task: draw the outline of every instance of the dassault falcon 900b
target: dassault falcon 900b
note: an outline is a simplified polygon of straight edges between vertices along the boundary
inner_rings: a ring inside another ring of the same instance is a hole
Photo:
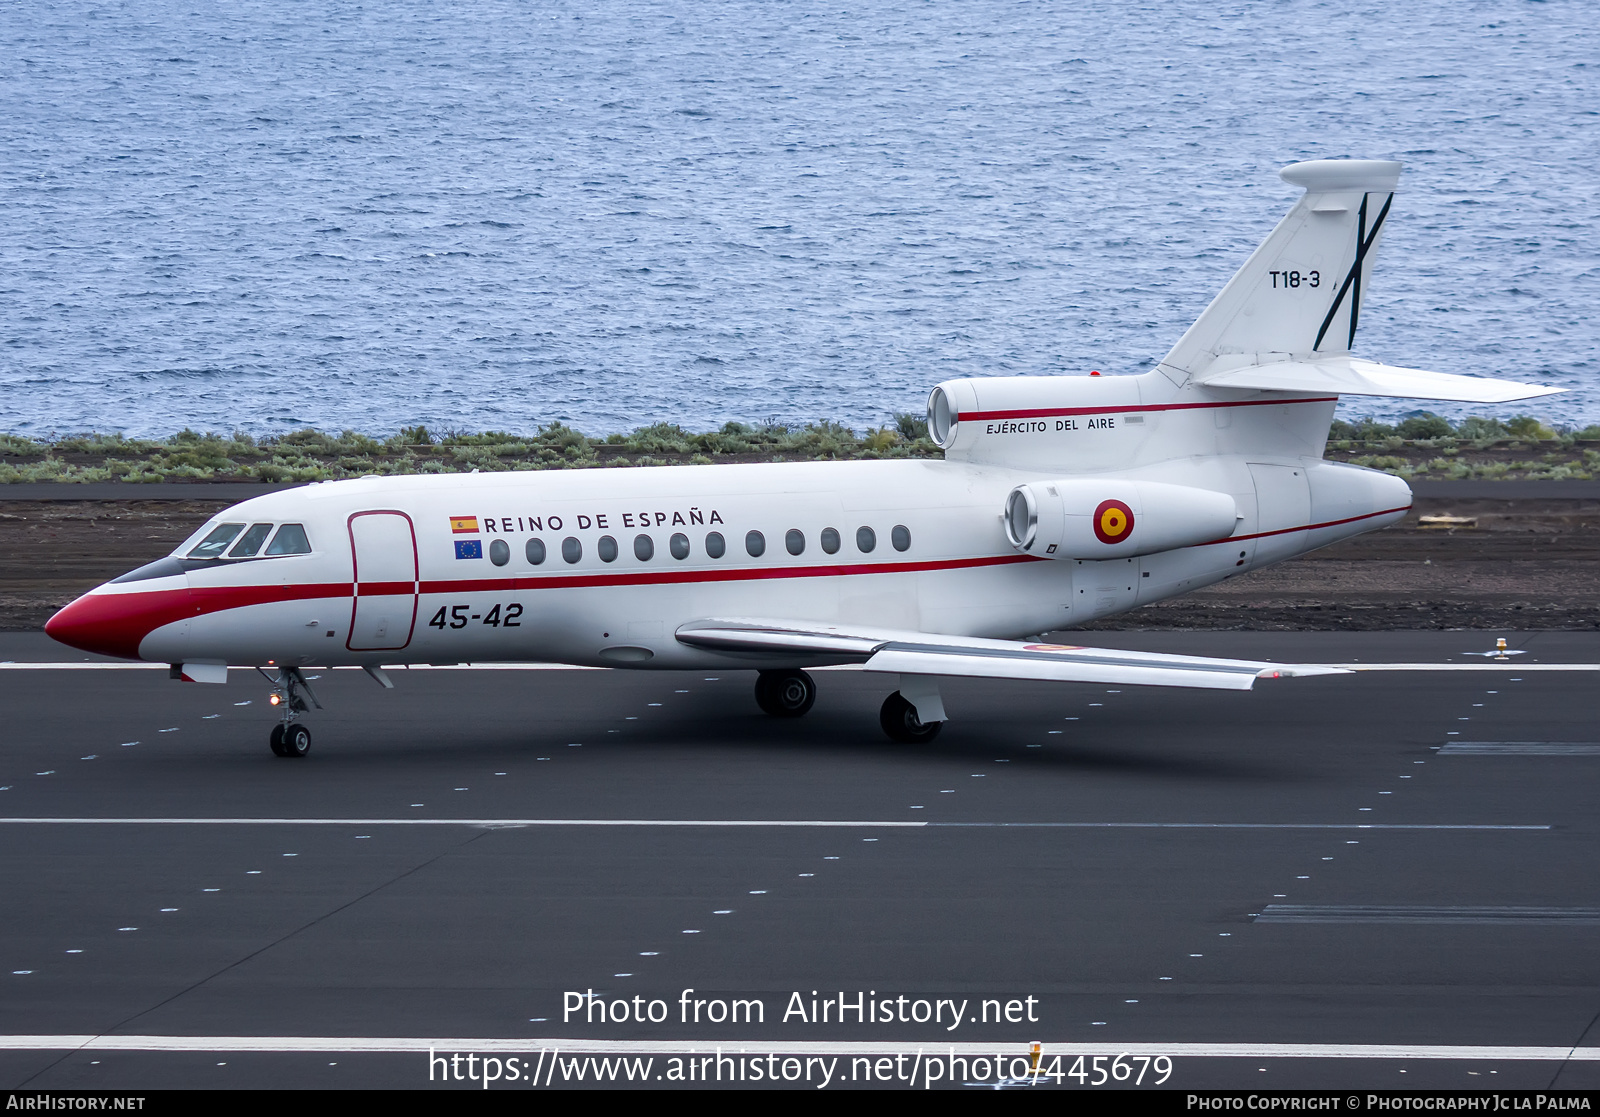
[[[927,421],[944,460],[891,460],[365,478],[312,485],[250,499],[216,516],[173,553],[86,593],[46,624],[54,639],[87,651],[171,664],[175,678],[224,683],[229,665],[271,670],[281,720],[270,737],[278,756],[303,756],[308,749],[306,666],[358,665],[387,687],[382,664],[531,661],[652,669],[757,669],[756,702],[772,716],[803,716],[816,696],[807,667],[847,663],[899,677],[880,714],[884,731],[899,741],[928,740],[946,720],[937,679],[954,676],[1247,689],[1259,678],[1324,673],[1328,668],[1051,645],[1025,639],[1186,592],[1402,519],[1413,500],[1403,480],[1321,458],[1338,396],[1346,394],[1500,402],[1550,393],[1551,388],[1381,365],[1350,355],[1375,251],[1390,211],[1401,165],[1385,161],[1324,160],[1292,164],[1280,174],[1305,193],[1153,371],[1132,375],[952,379],[931,390]]]

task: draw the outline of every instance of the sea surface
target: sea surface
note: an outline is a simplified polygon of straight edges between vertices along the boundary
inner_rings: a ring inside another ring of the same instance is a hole
[[[1407,165],[1362,317],[1357,354],[1428,369],[1529,379],[1573,389],[1519,409],[1574,426],[1600,422],[1600,23],[1592,0],[1021,2],[526,0],[382,0],[314,5],[286,0],[33,0],[4,7],[0,43],[0,429],[21,432],[339,429],[533,429],[556,419],[597,435],[664,420],[703,430],[728,422],[837,420],[861,429],[922,408],[933,383],[961,375],[1141,372],[1157,361],[1295,199],[1276,169],[1316,156],[1398,158]],[[1485,408],[1355,399],[1343,413],[1392,417],[1425,407],[1456,417]]]

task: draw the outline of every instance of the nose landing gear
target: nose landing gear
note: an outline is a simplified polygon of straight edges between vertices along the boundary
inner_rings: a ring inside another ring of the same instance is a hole
[[[273,728],[270,737],[272,751],[279,757],[294,758],[304,757],[309,752],[311,737],[308,727],[298,724],[290,725],[280,724]]]
[[[308,683],[298,667],[283,667],[278,670],[276,678],[260,668],[256,669],[273,684],[273,691],[269,701],[281,711],[282,720],[271,732],[270,745],[275,755],[286,758],[303,758],[309,753],[312,735],[307,727],[298,723],[298,718],[311,707],[323,709]]]

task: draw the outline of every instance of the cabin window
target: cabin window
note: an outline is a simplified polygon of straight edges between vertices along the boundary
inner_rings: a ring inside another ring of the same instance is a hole
[[[824,552],[831,555],[840,551],[841,541],[840,533],[835,529],[830,527],[822,530],[820,534],[820,544]]]
[[[542,540],[535,537],[528,540],[525,545],[525,556],[528,564],[536,566],[542,564],[546,557],[546,547]]]
[[[214,559],[220,557],[228,545],[246,526],[241,523],[220,525],[210,533],[194,548],[189,553],[188,557],[195,559]]]
[[[904,552],[908,550],[911,544],[911,536],[908,528],[903,525],[897,525],[892,529],[891,536],[892,545],[896,551]]]
[[[229,557],[240,558],[255,556],[272,530],[273,525],[269,523],[253,524],[229,553]]]
[[[607,563],[613,562],[618,556],[618,544],[614,537],[606,535],[599,538],[597,545],[597,552],[600,559]]]
[[[633,543],[633,550],[636,558],[640,561],[650,561],[654,554],[654,546],[652,537],[646,534],[638,534]]]
[[[491,542],[489,549],[489,556],[492,563],[496,566],[506,566],[510,560],[510,549],[508,543],[501,539],[496,539]]]
[[[785,543],[787,551],[792,555],[798,556],[803,553],[805,546],[805,537],[803,532],[797,529],[790,529],[786,532]]]
[[[282,525],[265,551],[266,556],[309,554],[312,549],[303,525],[295,523]]]
[[[765,540],[761,532],[753,530],[747,533],[746,542],[747,553],[753,557],[760,557],[765,551]]]
[[[726,545],[724,537],[720,533],[712,531],[706,536],[705,545],[706,554],[715,560],[723,557],[726,552]]]
[[[582,559],[582,543],[574,537],[568,537],[563,540],[561,548],[563,560],[570,564],[577,564]]]
[[[669,549],[673,558],[679,560],[687,559],[690,553],[690,542],[683,533],[674,533],[671,537],[669,543]]]
[[[867,526],[862,526],[857,529],[856,536],[856,547],[863,553],[871,553],[876,547],[876,538],[874,530]]]

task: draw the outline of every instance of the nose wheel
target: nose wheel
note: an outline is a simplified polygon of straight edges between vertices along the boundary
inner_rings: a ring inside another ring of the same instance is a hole
[[[273,706],[282,711],[282,721],[271,730],[269,742],[274,755],[285,758],[303,758],[310,752],[311,734],[307,727],[296,720],[311,707],[322,708],[310,686],[298,668],[284,667],[274,676],[261,672],[272,683],[274,688],[269,700]]]
[[[308,728],[301,724],[279,725],[274,727],[270,736],[270,742],[273,753],[279,757],[290,758],[302,758],[308,754],[311,743],[311,735]]]
[[[816,698],[816,686],[814,680],[802,669],[759,671],[755,688],[756,701],[764,712],[775,717],[794,718],[802,716],[810,710]]]

